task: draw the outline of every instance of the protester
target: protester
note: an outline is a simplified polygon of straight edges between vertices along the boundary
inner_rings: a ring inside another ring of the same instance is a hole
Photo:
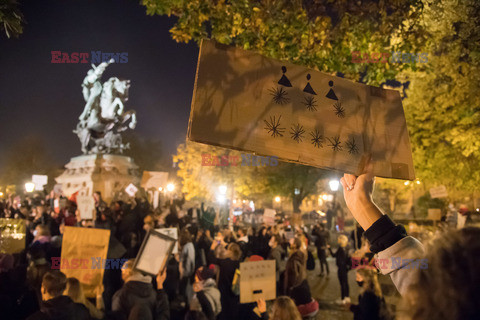
[[[180,232],[178,242],[181,253],[179,259],[180,285],[180,294],[185,298],[185,302],[188,304],[192,297],[193,296],[192,281],[195,270],[195,251],[194,247],[190,233],[186,228]]]
[[[347,304],[347,306],[354,315],[354,320],[387,320],[387,313],[385,301],[384,301],[377,276],[377,271],[373,268],[363,267],[356,270],[356,282],[361,289],[360,294],[358,299],[359,303],[357,304]]]
[[[286,293],[295,303],[300,313],[303,317],[312,316],[318,311],[318,303],[312,298],[309,285],[307,279],[307,273],[304,255],[301,251],[297,250],[288,258],[285,273],[285,289]]]
[[[302,317],[297,308],[293,300],[286,296],[278,296],[275,300],[269,314],[267,314],[266,306],[265,301],[261,300],[257,302],[260,311],[262,315],[262,320],[301,320]]]
[[[340,284],[341,292],[341,300],[337,300],[337,303],[344,303],[342,304],[350,303],[349,291],[348,278],[348,272],[351,268],[351,260],[348,254],[347,248],[348,242],[348,238],[344,235],[338,236],[338,241],[339,247],[335,253],[331,249],[329,245],[327,246],[332,256],[336,258],[336,264],[338,269],[337,273]]]
[[[68,296],[75,302],[84,305],[88,310],[91,318],[98,319],[103,319],[104,313],[100,309],[102,308],[97,308],[101,302],[101,298],[98,304],[97,302],[97,307],[92,304],[85,296],[83,291],[82,284],[75,278],[67,278],[66,289],[64,294]]]
[[[42,298],[43,302],[39,311],[28,317],[27,320],[54,319],[77,320],[88,320],[90,317],[88,310],[83,304],[76,303],[69,297],[63,294],[66,288],[67,277],[62,272],[58,271],[49,271],[44,275],[41,287]]]
[[[157,290],[153,289],[152,280],[150,276],[143,275],[137,271],[133,270],[134,259],[129,259],[125,264],[122,270],[122,278],[124,282],[123,287],[113,295],[112,310],[118,318],[120,316],[130,315],[133,309],[136,313],[143,309],[139,305],[147,306],[154,320],[166,320],[170,319],[169,303],[166,295],[163,291],[163,283],[167,273],[160,273],[157,277]]]
[[[221,294],[222,311],[219,316],[219,320],[232,320],[237,319],[238,313],[239,297],[232,290],[232,282],[237,269],[239,268],[239,260],[242,253],[238,244],[232,243],[228,245],[225,258],[218,258],[214,251],[218,248],[225,246],[221,233],[212,244],[211,249],[212,250],[210,255],[212,263],[217,265],[219,269],[218,280],[218,288]]]
[[[269,245],[271,249],[268,258],[275,261],[276,272],[277,292],[280,292],[280,279],[281,273],[283,273],[285,269],[285,265],[284,260],[285,252],[281,246],[282,240],[281,238],[277,233],[270,238]]]
[[[215,320],[222,310],[221,299],[221,295],[216,285],[214,267],[213,265],[210,267],[201,267],[196,271],[195,278],[195,282],[193,285],[193,290],[195,294],[190,304],[190,310],[195,310],[202,311],[209,320]]]
[[[328,278],[329,275],[329,267],[328,263],[326,259],[327,255],[326,252],[329,236],[328,230],[325,229],[324,225],[320,223],[313,232],[316,236],[315,245],[317,249],[317,254],[320,266],[321,273],[318,275],[321,277],[325,276],[324,267]]]

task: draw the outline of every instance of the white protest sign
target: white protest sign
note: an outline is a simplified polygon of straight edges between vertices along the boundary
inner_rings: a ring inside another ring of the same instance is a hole
[[[77,203],[77,207],[80,213],[81,220],[82,219],[89,220],[94,219],[95,206],[95,202],[93,196],[79,195],[77,195],[76,199]]]
[[[160,229],[155,229],[155,231],[159,232],[176,240],[179,240],[178,239],[178,232],[177,228],[158,228]],[[177,241],[173,249],[172,254],[177,254],[178,252],[178,241]]]
[[[131,183],[126,187],[125,191],[130,197],[134,197],[136,194],[138,190],[138,188],[136,186]]]
[[[57,195],[61,195],[63,191],[62,188],[62,184],[55,184],[54,188],[53,189],[54,193]]]
[[[445,186],[444,185],[440,185],[440,186],[432,188],[429,191],[432,199],[433,198],[441,198],[449,196]]]
[[[32,175],[32,181],[35,185],[35,190],[38,191],[42,191],[44,188],[44,184],[45,186],[48,182],[48,176],[44,175]]]
[[[147,190],[151,188],[159,189],[161,186],[161,188],[165,188],[167,184],[168,178],[168,172],[145,171],[144,171],[143,174],[141,182],[141,187],[142,187]]]
[[[249,303],[257,301],[258,299],[271,300],[276,299],[276,279],[275,260],[264,260],[262,261],[244,262],[240,264],[240,303]]]
[[[265,210],[264,208],[263,221],[264,223],[270,226],[276,225],[275,224],[275,220],[276,212],[274,209],[270,209],[266,208]]]

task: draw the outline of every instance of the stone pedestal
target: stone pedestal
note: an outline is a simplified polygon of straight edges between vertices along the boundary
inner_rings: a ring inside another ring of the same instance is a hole
[[[64,195],[68,197],[76,192],[83,195],[91,195],[96,191],[100,191],[103,198],[108,204],[117,197],[124,192],[125,188],[131,183],[135,184],[138,187],[140,180],[138,169],[132,158],[120,155],[102,154],[94,154],[90,155],[84,155],[72,158],[69,163],[65,165],[66,169],[60,176],[56,178],[57,183],[61,184]]]

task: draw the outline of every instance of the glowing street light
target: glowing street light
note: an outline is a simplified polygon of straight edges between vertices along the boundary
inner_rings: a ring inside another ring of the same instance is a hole
[[[408,186],[410,183],[410,181],[405,181],[404,184],[406,186]]]
[[[329,181],[329,186],[332,192],[334,192],[338,191],[340,183],[338,180],[334,179]]]
[[[34,191],[35,189],[35,184],[32,182],[29,182],[25,183],[25,188],[26,192],[28,192],[29,193]]]
[[[163,190],[162,186],[161,188],[160,186],[158,189],[159,192],[162,192]]]
[[[223,185],[222,184],[219,188],[220,193],[223,195],[225,195],[227,191],[227,186]]]
[[[167,191],[170,192],[174,191],[175,187],[175,185],[171,183],[167,185]]]
[[[280,196],[276,196],[274,200],[275,200],[275,202],[279,203],[281,200]]]

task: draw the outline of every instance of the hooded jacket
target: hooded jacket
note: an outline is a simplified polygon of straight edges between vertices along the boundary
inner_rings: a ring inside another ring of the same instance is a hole
[[[40,310],[26,319],[29,320],[41,320],[45,319],[52,320],[86,320],[90,319],[89,311],[84,305],[74,302],[70,297],[62,295],[58,297],[51,299],[42,303]]]
[[[216,316],[222,311],[221,300],[221,294],[216,285],[216,281],[210,277],[203,282],[203,290],[195,294],[192,300],[191,305],[191,310],[197,310],[202,311],[206,315],[208,319],[216,319]]]
[[[152,313],[153,319],[159,320],[160,319],[169,319],[169,308],[168,299],[162,289],[157,293],[150,282],[130,280],[125,283],[123,287],[114,294],[112,301],[112,311],[122,313],[128,316],[133,308],[138,305],[146,305]]]

